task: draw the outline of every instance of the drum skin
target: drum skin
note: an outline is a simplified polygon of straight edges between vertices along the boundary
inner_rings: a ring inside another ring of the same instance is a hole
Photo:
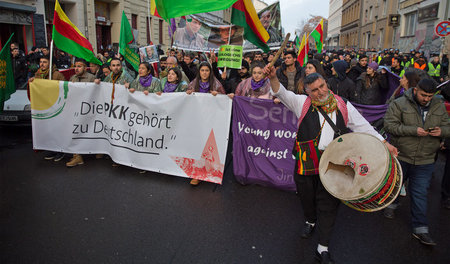
[[[360,211],[369,212],[380,210],[384,208],[394,201],[400,191],[402,178],[402,174],[400,165],[395,157],[391,156],[385,144],[374,136],[363,133],[349,133],[338,137],[332,142],[328,146],[322,155],[319,165],[319,171],[321,182],[329,193],[335,197],[341,200],[350,207]]]

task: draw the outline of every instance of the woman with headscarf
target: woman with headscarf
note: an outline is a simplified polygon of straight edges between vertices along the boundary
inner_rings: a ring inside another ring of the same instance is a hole
[[[357,96],[355,93],[356,89],[355,83],[351,79],[346,76],[346,71],[349,66],[347,62],[343,60],[333,61],[331,71],[332,69],[332,77],[328,79],[329,88],[333,91],[332,92],[351,101],[355,101]]]
[[[378,73],[378,63],[373,62],[368,65],[366,72],[361,74],[356,83],[356,94],[358,95],[358,99],[357,103],[367,105],[381,105],[385,103],[385,99],[384,94],[388,91],[389,87],[387,83],[387,78],[385,73]],[[385,69],[382,70],[386,71]]]
[[[214,75],[212,71],[212,66],[207,62],[200,63],[196,78],[188,85],[187,93],[190,94],[193,92],[210,93],[214,95],[221,94],[225,94],[225,90],[220,82]]]
[[[125,85],[129,90],[132,94],[135,91],[142,91],[146,96],[150,93],[154,93],[159,92],[163,89],[161,89],[161,84],[160,80],[153,76],[154,74],[154,70],[152,66],[147,62],[144,62],[139,65],[138,75],[133,82],[132,81],[129,85],[125,84]]]

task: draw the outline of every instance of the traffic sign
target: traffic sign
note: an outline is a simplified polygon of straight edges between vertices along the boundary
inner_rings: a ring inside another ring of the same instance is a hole
[[[440,36],[444,37],[450,34],[450,21],[443,21],[438,24],[435,29],[435,33]]]

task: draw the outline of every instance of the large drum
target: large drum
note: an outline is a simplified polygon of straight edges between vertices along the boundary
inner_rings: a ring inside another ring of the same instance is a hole
[[[372,212],[383,209],[395,200],[400,191],[402,183],[402,174],[401,167],[397,159],[391,155],[384,143],[374,136],[362,133],[349,133],[338,137],[327,147],[322,156],[319,165],[319,172],[321,181],[328,192],[348,206],[354,209],[365,212]]]

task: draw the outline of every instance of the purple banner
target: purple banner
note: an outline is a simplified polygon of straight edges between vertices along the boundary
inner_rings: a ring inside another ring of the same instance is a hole
[[[297,128],[297,119],[293,113],[282,104],[274,104],[272,100],[260,99],[236,96],[235,95],[233,105],[233,121],[232,125],[233,137],[233,159],[234,173],[236,180],[242,184],[257,184],[289,191],[295,191],[296,187],[293,178],[295,159],[292,154],[292,150],[295,141]]]
[[[352,103],[355,107],[368,122],[371,123],[381,118],[383,118],[387,110],[388,106],[387,104],[383,105],[364,105],[353,103]]]
[[[389,71],[386,72],[388,80],[389,89],[386,95],[385,96],[385,101],[386,101],[392,96],[395,91],[400,85],[400,77],[397,75]]]

